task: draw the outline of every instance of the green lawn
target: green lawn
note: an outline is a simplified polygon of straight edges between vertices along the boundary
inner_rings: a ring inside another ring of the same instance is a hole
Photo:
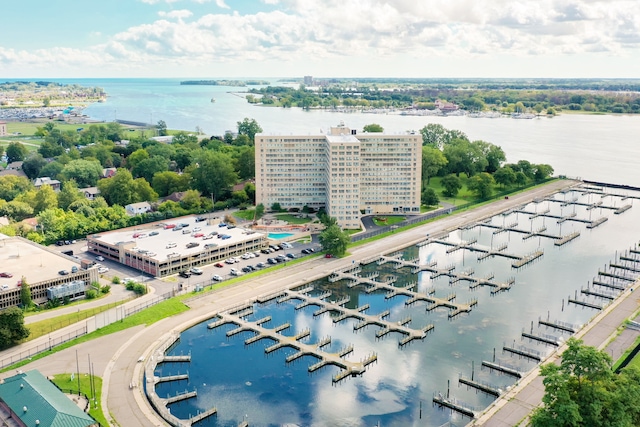
[[[235,212],[234,215],[235,216],[242,219],[247,221],[251,221],[254,219],[255,213],[255,209],[248,209],[246,210],[240,210]]]
[[[25,340],[23,342],[29,341],[34,339],[83,320],[108,310],[124,303],[126,301],[119,301],[119,302],[108,304],[90,309],[83,310],[79,310],[76,312],[28,324],[27,327],[30,331],[29,337]]]
[[[33,136],[37,130],[38,127],[44,127],[45,122],[38,123],[26,122],[7,122],[7,133],[11,135],[16,132],[20,132],[22,135],[20,136]],[[90,125],[86,124],[69,124],[61,122],[54,121],[55,127],[59,129],[63,132],[68,130],[77,131],[78,128],[86,128]]]
[[[305,217],[310,214],[303,214],[305,213],[297,214],[281,213],[275,215],[278,220],[281,220],[286,221],[290,224],[305,224],[311,222],[311,220],[313,219]],[[295,215],[299,215],[303,216],[303,218],[299,218]]]
[[[79,382],[80,384],[80,392],[82,393],[91,399],[91,403],[89,411],[89,415],[91,416],[103,426],[107,426],[109,425],[102,411],[102,408],[100,404],[101,396],[102,378],[100,377],[94,376],[90,378],[88,374],[81,374]],[[74,376],[72,381],[70,373],[55,374],[52,382],[67,394],[78,394],[78,382],[77,373],[73,374]],[[91,385],[92,379],[95,390],[95,397],[93,394]]]
[[[403,221],[407,218],[403,216],[396,216],[378,215],[373,218],[373,221],[375,225],[380,226],[387,226],[395,224]]]

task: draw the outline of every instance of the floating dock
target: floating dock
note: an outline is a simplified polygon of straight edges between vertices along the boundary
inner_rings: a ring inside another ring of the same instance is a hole
[[[439,406],[448,408],[457,412],[470,418],[475,418],[475,412],[471,409],[455,399],[445,398],[440,394],[433,397],[433,402]]]
[[[498,371],[511,376],[518,378],[522,378],[523,374],[519,371],[513,367],[502,364],[500,364],[493,362],[486,361],[482,361],[482,366],[489,368],[489,369]]]
[[[485,393],[489,394],[495,397],[499,397],[502,393],[501,389],[495,386],[485,382],[481,381],[474,380],[460,376],[459,379],[459,383],[463,384],[481,391]]]

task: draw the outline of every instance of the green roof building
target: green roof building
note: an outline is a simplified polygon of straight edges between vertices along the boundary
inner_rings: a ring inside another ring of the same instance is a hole
[[[37,370],[33,370],[4,379],[0,386],[0,410],[8,413],[13,420],[17,421],[18,425],[29,427],[81,427],[98,426],[97,422],[82,410],[59,389]]]

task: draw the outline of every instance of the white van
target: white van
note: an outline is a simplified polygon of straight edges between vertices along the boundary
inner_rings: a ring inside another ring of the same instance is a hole
[[[168,242],[166,246],[167,249],[172,248],[174,248],[178,245],[174,242]]]
[[[182,232],[182,234],[189,234],[191,233],[190,229],[186,228],[188,229],[183,229]]]

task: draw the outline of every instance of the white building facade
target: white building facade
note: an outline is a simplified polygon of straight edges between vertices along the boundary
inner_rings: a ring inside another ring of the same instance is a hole
[[[421,166],[421,154],[422,140],[419,133],[411,133],[392,135],[381,133],[359,133],[341,124],[331,128],[327,134],[309,135],[273,135],[259,134],[255,136],[256,170],[256,203],[261,203],[268,208],[277,202],[283,208],[325,208],[330,217],[335,217],[342,228],[356,229],[361,227],[361,214],[416,214],[420,212]]]

